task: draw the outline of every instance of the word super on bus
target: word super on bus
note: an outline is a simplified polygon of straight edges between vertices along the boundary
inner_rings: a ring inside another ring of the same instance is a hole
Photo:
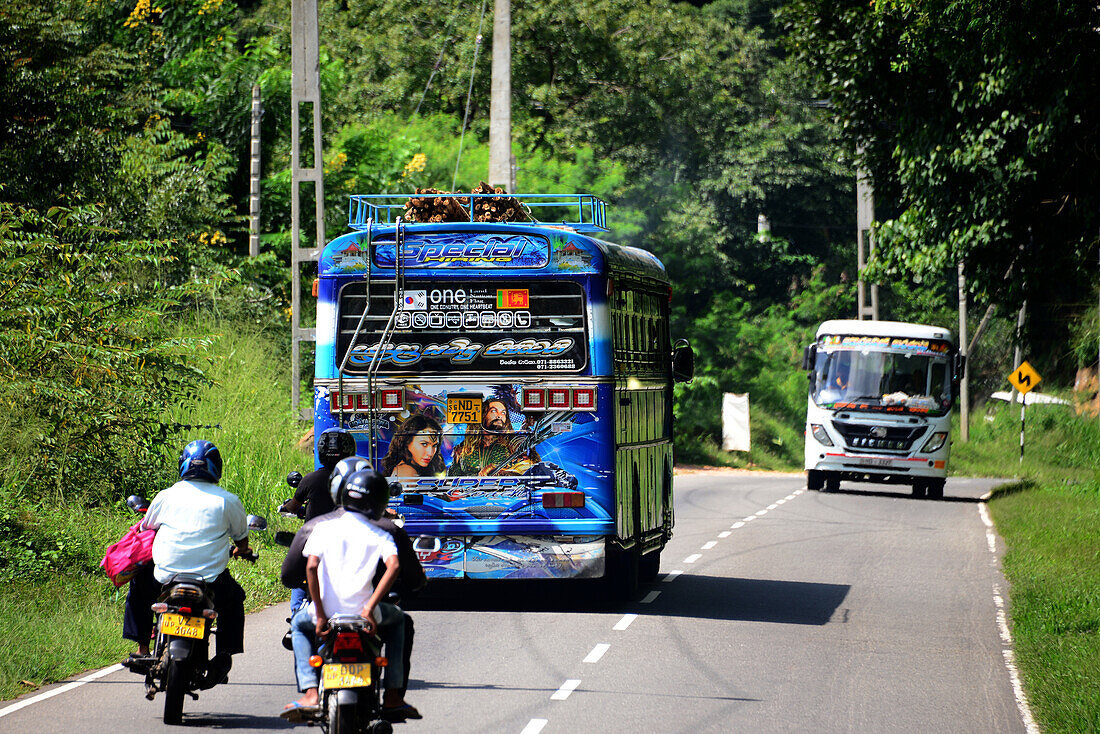
[[[673,526],[672,380],[690,380],[694,357],[686,342],[672,346],[669,330],[670,283],[661,262],[648,251],[602,242],[604,203],[591,195],[519,196],[527,210],[569,215],[569,221],[405,223],[398,217],[406,197],[352,196],[350,231],[324,248],[319,267],[315,386],[315,435],[341,424],[355,435],[359,454],[402,485],[395,502],[429,577],[479,579],[604,578],[618,590],[630,590],[640,578],[654,577]],[[471,197],[453,197],[468,205]]]
[[[820,325],[814,342],[806,348],[803,365],[809,374],[805,456],[808,489],[836,491],[841,480],[910,484],[915,497],[942,498],[950,449],[951,409],[956,400],[964,362],[948,330],[934,326],[884,321],[830,320]]]

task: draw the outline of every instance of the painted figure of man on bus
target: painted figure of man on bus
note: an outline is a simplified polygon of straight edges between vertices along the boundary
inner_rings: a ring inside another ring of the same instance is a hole
[[[482,420],[480,426],[469,426],[461,442],[454,447],[451,464],[448,470],[448,476],[496,475],[501,474],[513,475],[521,474],[540,458],[535,450],[522,448],[526,437],[513,429],[505,402],[498,397],[490,396],[482,401]]]

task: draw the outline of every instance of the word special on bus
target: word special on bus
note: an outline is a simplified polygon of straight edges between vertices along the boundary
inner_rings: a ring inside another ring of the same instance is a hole
[[[402,494],[394,500],[429,577],[460,579],[557,579],[602,578],[622,593],[631,593],[640,578],[654,578],[673,527],[672,384],[692,377],[694,356],[687,342],[672,344],[669,331],[670,284],[662,263],[649,252],[602,241],[604,203],[592,195],[516,196],[529,210],[566,215],[571,221],[405,223],[399,219],[406,197],[352,196],[351,231],[327,244],[320,258],[314,399],[315,435],[341,424],[355,435],[359,454],[402,485]]]
[[[935,326],[885,321],[831,320],[820,325],[814,342],[805,349],[803,367],[810,375],[805,436],[805,462],[808,489],[835,491],[842,480],[911,484],[914,497],[942,498],[950,449],[951,409],[955,402],[964,361],[957,349],[950,331]]]

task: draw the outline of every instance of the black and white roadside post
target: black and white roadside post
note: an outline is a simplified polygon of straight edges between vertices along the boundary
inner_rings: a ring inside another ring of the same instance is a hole
[[[1019,392],[1021,399],[1020,440],[1020,462],[1023,462],[1024,451],[1026,396],[1042,379],[1035,369],[1025,360],[1007,377],[1010,382]]]

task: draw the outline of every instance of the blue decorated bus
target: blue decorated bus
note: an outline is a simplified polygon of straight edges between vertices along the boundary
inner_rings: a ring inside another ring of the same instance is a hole
[[[601,578],[628,594],[639,580],[657,576],[660,555],[673,529],[672,382],[691,379],[694,357],[687,342],[672,343],[669,331],[670,284],[662,263],[647,251],[603,242],[605,203],[591,195],[521,195],[512,199],[528,214],[525,222],[474,222],[477,195],[453,196],[472,213],[468,221],[427,223],[402,221],[408,196],[352,196],[349,232],[326,245],[319,263],[314,401],[315,435],[340,424],[355,435],[359,454],[402,485],[403,493],[395,502],[429,577],[479,579]]]

